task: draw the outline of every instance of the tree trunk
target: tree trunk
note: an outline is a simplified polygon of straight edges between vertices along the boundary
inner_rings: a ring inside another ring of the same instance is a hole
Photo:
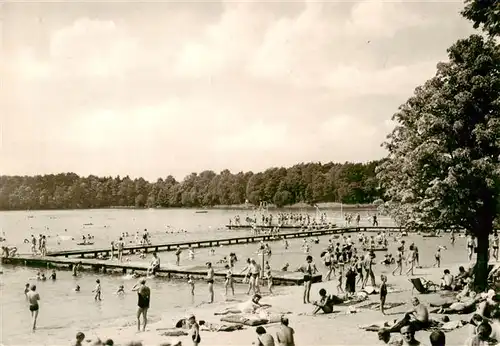
[[[474,233],[477,238],[477,249],[476,264],[474,270],[474,285],[476,292],[482,292],[486,290],[487,286],[488,271],[489,251],[489,236],[493,229],[493,224],[489,218],[481,218],[481,220],[478,224],[478,229],[474,230]]]

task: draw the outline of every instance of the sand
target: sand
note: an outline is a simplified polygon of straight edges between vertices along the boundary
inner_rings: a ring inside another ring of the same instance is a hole
[[[410,309],[410,301],[412,294],[418,296],[421,301],[425,303],[434,302],[440,299],[440,292],[423,295],[411,290],[412,286],[407,276],[388,276],[388,284],[395,289],[398,293],[389,293],[387,302],[405,302],[406,304],[386,311],[387,315],[382,315],[379,311],[360,309],[354,314],[347,314],[348,307],[342,306],[336,307],[334,314],[310,316],[313,307],[302,303],[302,287],[290,287],[285,294],[273,296],[265,295],[266,287],[261,288],[264,293],[262,302],[272,304],[272,311],[289,311],[294,313],[287,315],[290,321],[290,326],[295,329],[295,339],[297,345],[321,346],[328,345],[372,345],[381,344],[376,333],[360,330],[359,326],[385,320],[389,320],[402,317],[403,312]],[[212,314],[236,303],[220,301],[213,304],[205,304],[198,307],[193,311],[166,312],[161,321],[149,325],[147,332],[137,333],[135,325],[131,325],[134,318],[128,319],[127,326],[116,328],[98,328],[91,333],[84,331],[89,336],[98,335],[101,339],[112,338],[116,344],[123,344],[133,340],[142,341],[143,345],[159,345],[164,342],[181,340],[183,345],[191,345],[190,337],[167,337],[159,335],[164,331],[158,329],[173,327],[176,320],[184,317],[191,312],[196,314],[197,318],[213,323],[220,323],[220,317]],[[232,332],[201,332],[202,341],[200,345],[251,345],[255,338],[255,327],[245,327],[244,330]],[[446,333],[448,345],[462,345],[470,334],[470,326],[466,325],[462,328]],[[443,268],[416,269],[415,275],[438,282],[442,274]],[[311,292],[311,300],[318,299],[318,289],[325,288],[330,293],[336,293],[336,281],[313,284]],[[429,344],[429,332],[422,331],[417,333],[416,338],[422,342]],[[269,324],[264,327],[274,336],[280,324]],[[470,319],[470,315],[449,315],[451,320]],[[362,302],[356,305],[361,306],[373,301],[378,301],[378,295],[371,295],[368,301]],[[54,340],[54,344],[67,344],[68,339]],[[452,273],[457,271],[458,264],[450,268]],[[441,315],[431,315],[438,320]]]

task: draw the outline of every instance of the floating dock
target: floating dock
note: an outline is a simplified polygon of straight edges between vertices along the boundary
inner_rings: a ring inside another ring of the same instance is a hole
[[[276,228],[283,229],[288,229],[292,230],[299,229],[307,229],[307,230],[311,229],[318,230],[327,228],[331,229],[332,228],[336,228],[336,224],[313,225],[307,225],[309,226],[301,225],[283,225],[271,224],[273,225],[265,224],[228,224],[224,226],[229,229],[251,229],[255,228],[260,229],[265,229],[267,230]]]
[[[303,230],[294,232],[280,233],[276,235],[265,234],[261,235],[253,235],[238,237],[192,241],[169,243],[163,244],[141,245],[125,246],[123,252],[124,255],[142,252],[150,252],[171,251],[178,248],[185,249],[191,247],[195,248],[210,247],[214,247],[222,245],[230,245],[252,243],[263,241],[265,242],[272,241],[276,241],[293,238],[303,238],[339,234],[350,232],[359,232],[399,231],[400,227],[345,227],[338,228],[311,230]],[[81,258],[92,257],[90,258],[109,257],[112,249],[108,248],[100,248],[76,250],[67,250],[63,251],[49,252],[47,256],[65,256],[63,257],[77,256]]]
[[[144,276],[148,268],[148,264],[144,262],[121,262],[114,260],[103,260],[84,258],[86,259],[57,257],[23,256],[15,256],[17,257],[2,258],[2,264],[17,266],[25,266],[48,269],[72,270],[74,265],[80,263],[83,271],[91,271],[106,274],[115,274],[124,275],[133,271]],[[191,275],[196,279],[203,279],[207,274],[207,268],[203,266],[179,266],[167,265],[160,268],[156,274],[157,277],[170,279],[179,278],[185,279],[187,275]],[[303,273],[295,272],[273,271],[273,284],[278,285],[301,285],[303,282]],[[226,269],[214,266],[215,276],[217,280],[224,281],[226,276]],[[236,273],[232,275],[236,282],[242,282],[246,275]],[[319,282],[323,279],[321,274],[317,274],[313,276],[313,282]]]

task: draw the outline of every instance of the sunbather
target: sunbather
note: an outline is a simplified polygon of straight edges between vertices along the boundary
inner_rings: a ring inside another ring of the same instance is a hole
[[[389,332],[400,332],[401,328],[405,326],[411,325],[414,331],[422,330],[428,328],[430,324],[429,313],[427,307],[421,303],[418,298],[414,297],[412,299],[413,309],[407,312],[402,319],[389,328]]]
[[[326,290],[322,288],[319,292],[320,297],[321,297],[319,301],[313,302],[313,303],[316,307],[313,312],[313,314],[317,314],[320,310],[324,312],[322,313],[328,314],[333,312],[333,306],[337,304],[340,304],[344,302],[344,299],[334,295],[327,295],[327,294]]]
[[[236,306],[232,308],[227,308],[223,311],[214,313],[214,315],[240,314],[243,313],[256,313],[260,308],[272,307],[268,304],[261,304],[260,301],[261,297],[259,294],[255,294],[252,299],[245,302],[241,303]]]

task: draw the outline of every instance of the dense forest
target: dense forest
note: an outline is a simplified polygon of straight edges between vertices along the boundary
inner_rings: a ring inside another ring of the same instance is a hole
[[[217,174],[212,171],[188,174],[181,183],[170,176],[152,183],[140,178],[132,180],[128,177],[99,177],[95,176],[81,177],[74,173],[66,173],[54,175],[22,176],[0,176],[0,210],[100,208],[113,207],[206,207],[220,205],[235,205],[247,202],[257,205],[263,201],[279,206],[284,206],[302,202],[310,204],[324,202],[340,202],[350,204],[371,203],[382,195],[375,177],[375,169],[379,162],[375,161],[364,164],[356,163],[314,163],[298,164],[288,168],[271,168],[259,173],[241,172],[234,174],[227,170]]]

